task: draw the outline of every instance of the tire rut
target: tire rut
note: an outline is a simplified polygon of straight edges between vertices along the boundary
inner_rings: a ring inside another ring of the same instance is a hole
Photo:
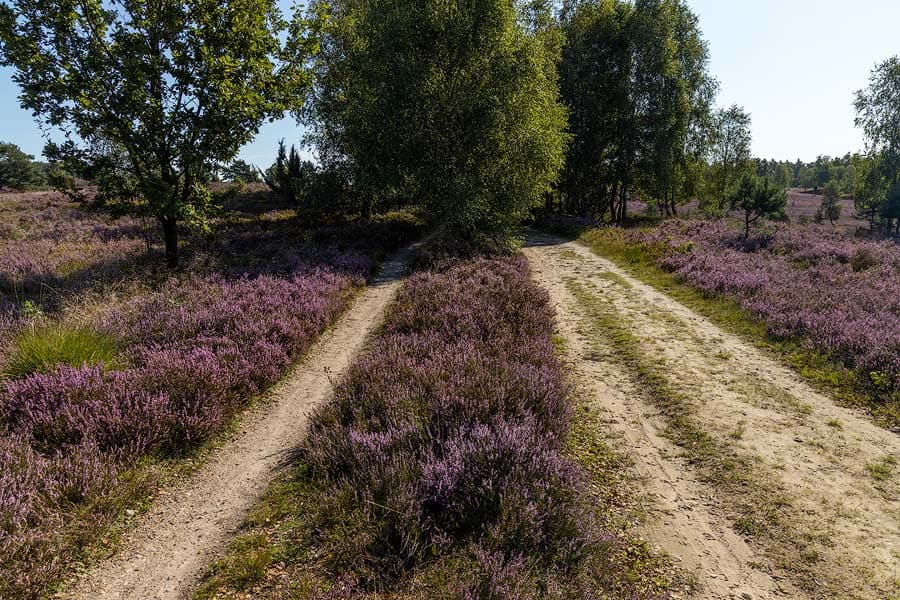
[[[772,598],[787,596],[801,598],[792,588],[786,588],[766,573],[750,565],[766,562],[716,514],[708,489],[690,473],[680,456],[681,450],[664,436],[665,422],[655,409],[641,399],[641,391],[617,365],[612,349],[595,340],[589,328],[583,325],[585,314],[565,283],[566,272],[553,255],[557,250],[547,247],[532,247],[525,250],[535,278],[549,293],[557,312],[559,332],[565,340],[566,360],[580,394],[606,414],[611,435],[622,446],[616,449],[632,457],[641,490],[647,497],[647,520],[642,527],[645,537],[672,557],[698,580],[702,589],[701,596],[713,600]]]
[[[900,437],[875,425],[866,416],[840,406],[813,390],[785,366],[629,274],[581,245],[536,235],[526,253],[560,309],[562,327],[577,316],[577,304],[565,285],[566,277],[590,284],[591,292],[611,302],[645,351],[663,364],[671,384],[695,402],[697,417],[709,435],[727,441],[763,468],[790,492],[795,508],[810,519],[811,535],[827,540],[818,556],[806,557],[827,580],[813,597],[884,598],[898,593],[900,566],[900,514],[898,476],[877,482],[871,475],[871,466],[888,457],[900,458]],[[716,512],[714,494],[670,457],[679,453],[661,434],[662,418],[653,416],[653,409],[641,405],[630,381],[616,373],[615,358],[584,361],[585,340],[571,330],[562,332],[573,347],[577,364],[599,402],[619,420],[626,440],[642,471],[648,471],[648,491],[656,495],[658,511],[664,515],[657,527],[650,526],[655,541],[676,557],[688,537],[682,559],[695,570],[712,594],[724,594],[724,588],[746,582],[757,591],[740,592],[763,598],[788,591],[791,597],[802,597],[780,580],[766,581],[747,571],[748,563],[765,563],[754,544],[745,543]],[[696,500],[682,502],[681,484],[690,486]],[[717,572],[720,559],[729,583],[723,587]]]

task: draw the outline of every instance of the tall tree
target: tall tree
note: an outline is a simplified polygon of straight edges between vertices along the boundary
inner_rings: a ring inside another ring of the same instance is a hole
[[[828,182],[823,187],[823,199],[819,210],[823,219],[828,219],[833,228],[835,223],[840,217],[842,211],[842,207],[840,203],[840,194],[838,186],[835,182]]]
[[[594,2],[568,2],[563,9],[562,20],[566,38],[560,69],[561,94],[569,109],[569,129],[571,136],[562,184],[567,211],[596,217],[608,208],[612,219],[617,220],[621,213],[620,206],[629,193],[633,181],[637,147],[632,76],[634,70],[633,47],[629,25],[633,9],[631,5],[617,0],[605,0]]]
[[[697,174],[696,164],[705,154],[707,145],[710,107],[717,86],[708,73],[708,48],[700,33],[698,19],[685,3],[675,0],[637,0],[632,18],[635,44],[635,95],[638,107],[636,114],[639,128],[639,163],[642,173],[644,194],[656,199],[663,214],[670,215],[676,212],[677,198],[682,191],[696,192],[696,181],[687,181]]]
[[[751,131],[751,116],[736,104],[728,108],[719,110],[716,115],[712,151],[713,168],[712,173],[712,182],[715,196],[718,200],[720,209],[724,208],[732,185],[741,178],[748,165],[750,159]]]
[[[874,230],[878,224],[889,186],[882,169],[879,156],[864,155],[856,155],[852,164],[855,175],[852,192],[854,200],[855,216],[869,222],[870,230]]]
[[[700,33],[697,17],[681,0],[639,0],[633,4],[617,0],[575,0],[565,3],[561,19],[568,38],[560,68],[562,94],[571,111],[570,130],[573,135],[563,185],[569,201],[578,212],[593,212],[607,204],[613,220],[622,221],[627,210],[627,198],[636,191],[657,200],[662,213],[674,214],[679,196],[698,194],[698,178],[707,150],[710,108],[717,84],[708,74],[708,48]]]
[[[240,183],[256,183],[261,182],[261,178],[259,172],[254,166],[242,160],[236,160],[222,170],[222,176],[225,181]]]
[[[772,179],[774,183],[784,188],[790,187],[793,183],[793,175],[792,168],[787,163],[779,162],[776,165],[772,174]]]
[[[900,234],[900,193],[895,194],[892,190],[900,190],[900,57],[895,56],[877,65],[871,74],[868,87],[857,92],[855,101],[856,125],[862,129],[867,139],[867,152],[878,172],[868,174],[870,185],[867,201],[875,204],[883,224],[889,230],[895,228]],[[871,194],[879,187],[881,191],[877,197]],[[880,177],[884,181],[881,186],[874,182]]]
[[[307,117],[323,163],[328,169],[349,163],[355,189],[365,198],[366,213],[392,197],[420,198],[442,226],[459,236],[504,241],[529,208],[543,199],[563,162],[565,110],[558,101],[555,68],[559,44],[535,21],[519,2],[511,0],[318,0],[311,7],[322,23],[321,51],[315,60],[316,86]]]
[[[230,161],[242,145],[252,139],[265,119],[282,115],[308,82],[300,63],[305,52],[302,39],[295,36],[285,45],[279,39],[287,27],[274,0],[190,0],[186,1],[102,0],[14,0],[0,3],[0,63],[15,67],[14,79],[21,88],[20,102],[39,117],[43,125],[64,129],[68,141],[48,147],[48,153],[99,185],[97,203],[114,211],[146,213],[155,216],[163,227],[168,265],[178,266],[178,222],[205,228],[211,199],[204,183],[214,165]]]

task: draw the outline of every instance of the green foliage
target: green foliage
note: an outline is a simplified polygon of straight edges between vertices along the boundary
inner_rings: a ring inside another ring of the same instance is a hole
[[[30,300],[25,300],[21,306],[21,312],[26,319],[33,320],[40,318],[44,315],[42,308],[37,304]]]
[[[441,226],[464,238],[505,242],[530,207],[542,201],[563,162],[565,111],[557,99],[555,64],[561,39],[538,20],[532,23],[513,0],[482,0],[475,2],[432,0],[317,0],[310,8],[314,28],[320,33],[321,52],[316,56],[314,96],[306,116],[325,171],[346,173],[365,215],[398,200],[413,199],[424,204]]]
[[[718,203],[713,207],[719,211],[724,210],[730,194],[737,182],[743,182],[745,174],[749,176],[751,135],[751,117],[739,105],[733,105],[727,109],[719,110],[715,116],[712,151],[712,166],[709,172],[711,195]]]
[[[6,187],[20,189],[27,189],[44,183],[44,176],[38,164],[33,162],[34,156],[24,153],[16,144],[0,142],[0,188]]]
[[[822,219],[828,219],[831,225],[834,226],[836,221],[840,218],[842,208],[840,202],[840,195],[837,185],[833,182],[828,182],[823,189],[823,198],[821,206],[817,215],[821,214]]]
[[[756,160],[757,175],[768,178],[781,187],[794,187],[810,189],[817,193],[829,184],[834,185],[840,194],[849,195],[856,199],[860,191],[860,166],[867,158],[859,154],[848,153],[843,156],[832,157],[827,155],[820,155],[813,162],[796,161]]]
[[[697,17],[683,1],[644,0],[633,3],[618,0],[586,1],[572,0],[563,4],[562,24],[567,40],[560,66],[561,95],[570,109],[569,129],[573,136],[561,185],[567,212],[595,217],[609,211],[612,220],[621,221],[626,217],[628,197],[636,192],[657,200],[660,213],[673,214],[679,200],[698,194],[708,146],[711,122],[710,107],[718,84],[708,75],[708,48],[700,33]]]
[[[262,173],[263,179],[270,189],[280,195],[286,200],[296,204],[298,188],[303,187],[305,178],[312,164],[302,162],[296,148],[292,145],[288,154],[284,139],[280,139],[275,163],[266,171]]]
[[[116,341],[110,337],[89,329],[55,325],[28,328],[14,340],[12,354],[5,369],[5,375],[14,378],[20,378],[36,372],[47,372],[56,366],[62,364],[77,367],[102,364],[106,369],[115,370],[124,366]]]
[[[266,535],[262,533],[243,534],[231,542],[229,554],[215,563],[211,570],[211,581],[208,581],[197,590],[193,596],[194,600],[205,600],[216,597],[215,592],[217,588],[227,586],[240,589],[244,589],[248,586],[263,580],[273,559],[272,550]]]
[[[222,172],[223,180],[236,183],[256,183],[261,182],[260,174],[256,168],[243,160],[236,160],[226,167]]]
[[[745,224],[744,237],[748,239],[751,226],[762,218],[777,219],[786,219],[786,191],[767,179],[748,173],[743,175],[738,185],[729,196],[730,205],[732,209],[739,209],[744,212],[744,220]]]
[[[900,232],[900,128],[896,125],[900,119],[900,56],[895,56],[877,65],[871,75],[868,88],[857,91],[855,103],[856,125],[862,129],[866,137],[869,168],[865,182],[865,209],[873,225],[877,218],[885,229]]]
[[[877,481],[882,482],[891,478],[894,474],[897,464],[897,459],[893,456],[887,455],[876,461],[867,463],[866,468],[872,478]]]
[[[187,2],[127,0],[110,4],[99,0],[44,2],[36,0],[12,0],[0,3],[0,64],[15,67],[13,78],[20,87],[22,107],[32,110],[44,124],[62,129],[67,137],[63,144],[48,144],[45,155],[61,162],[68,172],[86,178],[98,186],[97,204],[115,212],[150,214],[163,224],[169,265],[177,265],[177,222],[205,228],[211,206],[205,184],[215,165],[230,161],[240,147],[254,137],[264,119],[281,115],[294,104],[308,81],[302,63],[310,48],[303,38],[293,37],[284,45],[279,38],[287,29],[274,0],[191,0]]]
[[[281,139],[275,163],[261,175],[271,190],[279,194],[286,201],[297,206],[304,216],[316,219],[353,213],[361,213],[367,218],[371,218],[371,206],[364,203],[360,204],[352,192],[348,174],[337,167],[347,165],[340,164],[321,167],[308,160],[302,160],[299,153],[293,145],[288,150]]]

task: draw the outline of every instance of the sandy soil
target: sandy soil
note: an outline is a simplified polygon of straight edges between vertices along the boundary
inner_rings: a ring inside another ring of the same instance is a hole
[[[900,597],[900,473],[877,480],[870,469],[890,456],[900,460],[900,437],[873,424],[866,416],[838,406],[805,384],[795,373],[741,339],[730,334],[578,244],[535,235],[526,249],[536,280],[548,290],[557,309],[560,332],[566,340],[576,382],[608,415],[610,426],[625,447],[618,449],[632,455],[647,494],[653,498],[646,535],[695,574],[703,587],[701,598],[843,598],[880,599]],[[670,385],[694,401],[697,419],[711,436],[728,443],[786,489],[797,513],[804,515],[803,528],[824,542],[812,568],[823,577],[820,588],[802,593],[791,582],[789,573],[774,567],[764,548],[736,533],[722,504],[731,501],[699,478],[681,456],[681,450],[663,436],[665,421],[642,397],[610,348],[604,348],[584,323],[585,311],[566,283],[573,280],[611,305],[646,354],[660,363]]]
[[[387,307],[395,295],[411,258],[409,250],[386,262],[377,276],[333,327],[325,333],[291,375],[271,392],[268,399],[242,419],[239,431],[218,450],[192,477],[173,488],[160,493],[154,505],[125,538],[118,553],[89,571],[76,582],[65,597],[84,599],[173,599],[188,596],[204,570],[227,545],[228,541],[281,468],[303,435],[310,411],[330,397],[333,382],[340,377],[380,322]]]

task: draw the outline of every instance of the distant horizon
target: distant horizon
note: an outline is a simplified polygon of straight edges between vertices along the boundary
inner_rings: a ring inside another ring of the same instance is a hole
[[[752,115],[753,156],[769,160],[813,162],[819,156],[841,157],[864,149],[862,132],[854,127],[853,97],[856,91],[865,87],[874,65],[900,53],[900,45],[893,44],[893,25],[900,21],[900,4],[883,0],[860,0],[851,12],[838,0],[794,0],[790,2],[762,0],[749,8],[714,0],[686,0],[697,15],[710,51],[710,74],[721,83],[716,106],[726,107],[736,103]],[[18,107],[18,87],[12,82],[12,69],[0,67],[0,122],[4,123],[0,141],[13,142],[40,161],[45,139],[30,113]],[[273,163],[279,138],[298,145],[306,130],[289,116],[263,125],[255,140],[241,148],[238,158],[264,168]],[[288,11],[292,1],[278,0],[282,10]]]

